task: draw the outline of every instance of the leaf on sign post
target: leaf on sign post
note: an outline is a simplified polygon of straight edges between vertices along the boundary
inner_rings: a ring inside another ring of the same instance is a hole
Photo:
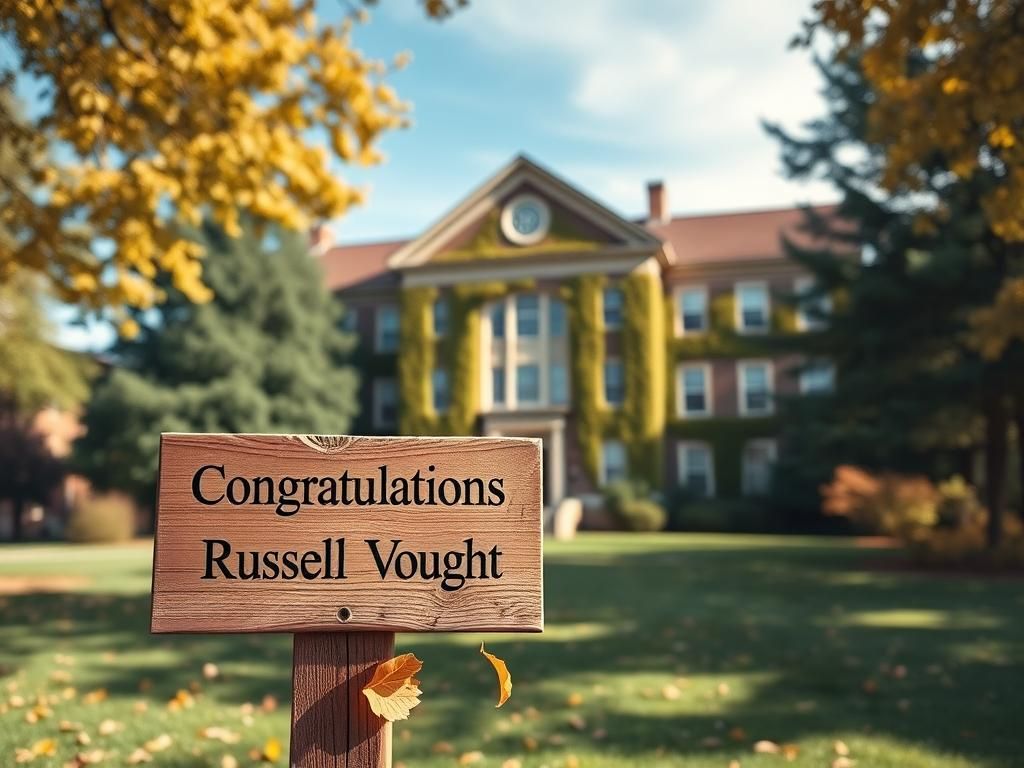
[[[488,659],[497,673],[499,686],[499,698],[496,708],[500,707],[507,701],[511,694],[512,688],[511,676],[504,661],[496,656],[485,651],[483,642],[480,647],[480,653]]]
[[[371,710],[377,715],[390,722],[408,718],[411,709],[420,703],[419,681],[413,676],[422,669],[422,663],[410,652],[378,664],[370,681],[363,689]]]

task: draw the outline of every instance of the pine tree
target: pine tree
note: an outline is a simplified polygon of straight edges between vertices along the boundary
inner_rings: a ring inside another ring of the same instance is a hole
[[[345,433],[356,410],[357,375],[346,362],[353,340],[340,329],[340,306],[325,288],[319,265],[297,234],[273,232],[263,235],[249,222],[240,238],[229,238],[216,226],[207,222],[197,237],[209,253],[204,272],[215,297],[207,304],[193,304],[185,294],[167,285],[167,301],[152,311],[135,315],[141,331],[135,338],[118,340],[111,352],[116,365],[97,387],[85,415],[86,435],[76,445],[77,463],[96,486],[130,491],[144,503],[152,503],[161,431]]]
[[[838,373],[833,394],[785,405],[790,457],[778,486],[810,490],[836,463],[853,462],[870,467],[940,474],[966,469],[968,449],[980,444],[986,456],[986,501],[990,511],[990,542],[998,543],[1005,500],[1007,395],[1015,375],[1010,356],[984,361],[968,341],[971,314],[992,302],[1004,275],[990,257],[997,249],[981,208],[985,192],[984,179],[958,180],[920,194],[891,194],[880,187],[886,163],[885,148],[871,142],[867,112],[875,97],[855,57],[818,62],[826,84],[827,116],[808,125],[806,136],[796,137],[771,124],[766,129],[780,141],[787,175],[796,179],[825,178],[842,194],[835,218],[808,212],[806,227],[829,244],[812,250],[786,244],[791,257],[813,273],[819,289],[835,298],[827,329],[806,339],[806,352],[834,359]],[[923,212],[934,210],[937,195],[950,215],[937,220]],[[932,161],[939,168],[945,159],[937,155]]]

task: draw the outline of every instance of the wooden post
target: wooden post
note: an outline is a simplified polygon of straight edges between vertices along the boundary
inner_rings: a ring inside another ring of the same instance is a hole
[[[161,435],[151,615],[151,632],[285,632],[293,634],[293,692],[290,763],[295,768],[390,768],[391,726],[371,711],[363,692],[377,665],[394,656],[394,632],[539,632],[543,630],[541,462],[541,441],[527,438],[459,438],[193,434]]]
[[[371,713],[362,689],[370,679],[375,665],[394,656],[394,634],[386,632],[327,632],[323,633],[295,633],[293,647],[293,679],[290,765],[294,768],[391,768],[391,724]]]

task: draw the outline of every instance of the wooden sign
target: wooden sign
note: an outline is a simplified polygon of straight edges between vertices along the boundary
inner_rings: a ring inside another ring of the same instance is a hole
[[[543,629],[541,475],[540,440],[524,438],[399,438],[205,434],[164,434],[161,440],[151,628],[153,632],[477,631],[538,632]]]

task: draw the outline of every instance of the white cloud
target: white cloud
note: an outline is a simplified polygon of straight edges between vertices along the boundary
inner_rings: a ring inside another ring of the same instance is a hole
[[[701,4],[646,0],[642,3],[611,0],[518,0],[511,2],[474,2],[453,25],[488,51],[514,62],[528,55],[564,68],[570,81],[565,114],[552,115],[549,131],[607,147],[607,160],[583,166],[578,175],[561,163],[556,168],[624,210],[635,211],[642,198],[642,182],[647,178],[667,178],[676,210],[700,210],[790,204],[794,201],[828,194],[824,186],[799,187],[779,178],[778,146],[764,134],[759,121],[766,118],[793,128],[822,111],[819,82],[806,52],[786,50],[808,8],[808,0],[738,0]],[[628,154],[628,167],[620,162]]]

